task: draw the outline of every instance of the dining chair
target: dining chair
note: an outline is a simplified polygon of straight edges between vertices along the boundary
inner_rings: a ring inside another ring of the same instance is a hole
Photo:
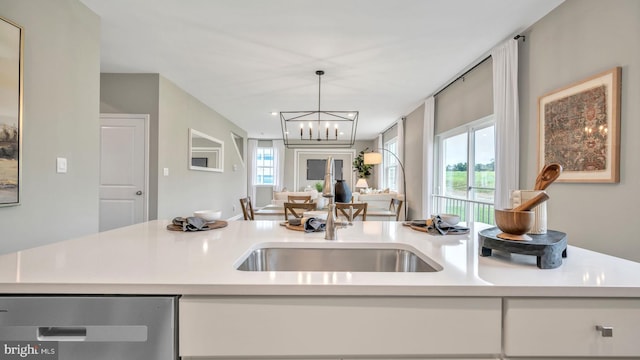
[[[255,216],[253,208],[250,197],[240,198],[240,203],[241,205],[244,218],[244,220],[255,220]]]
[[[288,202],[291,203],[311,203],[311,195],[288,195]]]
[[[399,220],[403,203],[403,201],[398,199],[392,198],[390,202],[389,211],[391,211],[395,212],[396,216],[396,221],[400,221]]]
[[[285,220],[289,220],[289,214],[293,215],[296,218],[302,218],[304,211],[312,211],[316,209],[316,204],[312,203],[297,203],[286,202],[284,205],[284,216]]]
[[[364,202],[362,203],[335,203],[336,209],[336,216],[339,216],[339,212],[347,218],[349,218],[349,213],[351,207],[353,210],[352,216],[352,220],[355,220],[357,216],[362,216],[362,220],[366,222],[367,208],[368,203]]]

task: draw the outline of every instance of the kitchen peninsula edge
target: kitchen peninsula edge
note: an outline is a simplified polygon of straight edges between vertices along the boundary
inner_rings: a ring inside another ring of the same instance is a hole
[[[0,294],[69,295],[74,294],[125,295],[180,295],[177,332],[181,359],[253,358],[326,359],[463,358],[504,359],[523,356],[528,359],[594,357],[611,359],[640,356],[640,344],[635,340],[640,325],[640,264],[571,246],[561,266],[554,269],[539,269],[533,256],[494,253],[491,257],[478,256],[477,232],[489,226],[473,223],[468,235],[433,236],[410,229],[397,222],[358,222],[348,228],[338,230],[339,241],[325,241],[322,233],[306,233],[287,229],[275,221],[236,221],[221,229],[185,233],[166,230],[167,220],[145,223],[0,256]],[[417,273],[327,272],[252,272],[235,269],[252,249],[266,244],[286,247],[311,246],[341,246],[362,247],[388,245],[415,249],[441,266],[442,271]],[[598,327],[613,330],[614,337],[607,337]]]
[[[630,261],[571,246],[561,266],[555,269],[538,269],[535,256],[496,253],[489,257],[478,257],[477,233],[488,225],[473,223],[468,235],[431,236],[411,229],[398,222],[355,222],[353,226],[338,230],[339,241],[325,241],[322,233],[306,233],[287,229],[275,221],[231,221],[227,227],[203,232],[175,232],[166,229],[167,220],[158,220],[29,249],[0,256],[0,293],[113,294],[238,295],[435,296],[537,296],[640,297],[640,263]],[[425,273],[313,272],[250,272],[236,270],[237,265],[251,250],[262,244],[277,244],[283,246],[332,246],[346,243],[364,247],[370,244],[400,244],[414,248],[442,266],[442,271]]]

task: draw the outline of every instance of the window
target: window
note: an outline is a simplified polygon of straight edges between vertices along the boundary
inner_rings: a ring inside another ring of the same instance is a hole
[[[493,207],[495,191],[495,131],[494,118],[491,116],[452,130],[438,136],[438,177],[436,181],[436,194],[434,208],[443,213],[453,213],[461,215],[466,220],[465,214],[469,214],[472,220],[493,224]]]
[[[397,185],[398,167],[399,165],[396,158],[392,154],[397,154],[397,137],[387,141],[384,145],[384,149],[389,150],[383,152],[384,176],[384,187],[388,188],[393,191],[398,191]]]
[[[274,185],[274,149],[271,147],[258,147],[256,150],[256,185]]]

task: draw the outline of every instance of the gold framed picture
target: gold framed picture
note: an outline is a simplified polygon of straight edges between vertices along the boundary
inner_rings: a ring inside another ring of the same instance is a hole
[[[549,163],[559,163],[563,168],[562,175],[555,181],[562,182],[610,183],[619,183],[620,123],[620,87],[621,67],[617,67],[539,97],[538,102],[539,135],[538,144],[538,169]]]

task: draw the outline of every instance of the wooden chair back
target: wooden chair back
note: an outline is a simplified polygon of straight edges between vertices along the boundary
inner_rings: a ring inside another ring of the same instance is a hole
[[[285,220],[289,220],[289,214],[296,218],[302,218],[304,211],[312,211],[316,209],[316,204],[312,203],[295,203],[285,202],[284,205],[284,216]]]
[[[311,195],[288,195],[288,202],[291,203],[311,203]]]
[[[396,216],[396,221],[398,221],[400,217],[402,205],[403,205],[403,201],[398,199],[392,198],[390,202],[389,211],[391,211],[395,212]]]
[[[253,208],[250,197],[240,198],[240,202],[244,218],[244,220],[255,220],[255,216]]]
[[[358,216],[362,216],[362,220],[366,222],[367,208],[368,203],[365,202],[361,203],[335,203],[336,207],[336,216],[340,216],[340,213],[348,219],[349,215],[350,208],[354,209],[353,210],[353,220],[355,220]]]

